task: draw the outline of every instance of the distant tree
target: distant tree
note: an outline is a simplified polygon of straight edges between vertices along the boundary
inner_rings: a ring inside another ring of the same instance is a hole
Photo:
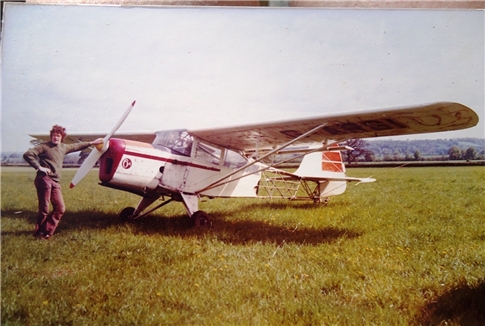
[[[414,160],[417,161],[421,161],[422,158],[421,153],[419,150],[415,150],[417,151],[414,151]]]
[[[373,152],[365,148],[369,145],[368,142],[362,139],[358,138],[352,138],[354,139],[350,139],[343,143],[343,145],[353,148],[353,150],[346,151],[342,152],[343,156],[343,159],[349,164],[350,164],[359,160],[359,158],[364,157],[364,159],[366,155],[370,155],[374,153]]]
[[[469,160],[473,160],[477,159],[478,155],[476,149],[473,147],[469,147],[466,151],[464,155],[464,159]]]
[[[375,160],[375,156],[373,152],[371,151],[370,151],[364,155],[364,160],[367,162],[374,162]]]
[[[481,160],[485,160],[485,150],[482,150],[479,155],[477,159]]]
[[[462,159],[462,152],[460,148],[461,147],[456,146],[452,146],[448,151],[449,159],[452,160],[458,160]]]

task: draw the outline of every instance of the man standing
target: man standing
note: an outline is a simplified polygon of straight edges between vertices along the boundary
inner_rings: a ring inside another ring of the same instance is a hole
[[[34,183],[37,190],[38,202],[38,212],[34,236],[41,239],[49,239],[54,233],[65,210],[65,206],[61,191],[60,180],[64,156],[69,153],[85,149],[92,145],[102,144],[103,140],[101,138],[91,142],[82,142],[74,144],[64,144],[63,141],[66,135],[65,128],[56,124],[50,132],[50,141],[38,145],[30,149],[24,153],[23,157],[37,172]],[[53,206],[53,210],[49,214],[49,206],[51,202]]]

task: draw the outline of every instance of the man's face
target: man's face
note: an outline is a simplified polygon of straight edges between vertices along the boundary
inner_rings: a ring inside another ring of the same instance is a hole
[[[51,142],[56,145],[61,143],[62,135],[60,133],[54,132],[51,136]]]

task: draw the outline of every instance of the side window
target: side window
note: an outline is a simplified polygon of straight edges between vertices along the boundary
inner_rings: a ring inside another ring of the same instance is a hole
[[[197,146],[196,150],[195,157],[197,160],[201,160],[207,163],[214,165],[219,165],[220,162],[221,150],[212,146],[206,145],[208,144],[198,143]]]
[[[225,159],[224,164],[225,167],[229,167],[233,169],[235,169],[239,168],[243,166],[247,163],[247,159],[243,157],[243,156],[236,152],[231,150],[227,150]]]

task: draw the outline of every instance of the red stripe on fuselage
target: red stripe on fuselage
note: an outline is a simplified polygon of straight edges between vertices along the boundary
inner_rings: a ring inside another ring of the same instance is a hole
[[[169,163],[177,165],[182,165],[211,171],[220,172],[221,170],[217,168],[210,167],[192,163],[190,162],[182,161],[175,159],[161,157],[142,153],[129,151],[130,150],[125,150],[123,154],[130,155],[142,158],[150,159],[163,162]]]

